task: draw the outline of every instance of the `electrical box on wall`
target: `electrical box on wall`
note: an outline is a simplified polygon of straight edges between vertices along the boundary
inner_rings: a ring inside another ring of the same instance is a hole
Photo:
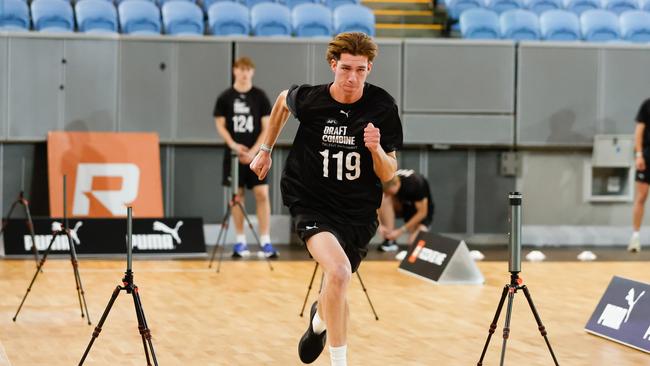
[[[585,159],[584,166],[584,200],[591,202],[632,202],[634,192],[634,135],[596,135],[594,139],[594,147],[591,161]]]

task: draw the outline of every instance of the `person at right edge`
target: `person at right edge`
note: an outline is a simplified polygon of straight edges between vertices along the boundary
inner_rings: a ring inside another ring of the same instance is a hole
[[[648,194],[648,189],[650,182],[650,171],[648,171],[646,163],[650,157],[650,129],[646,128],[650,121],[650,97],[642,103],[636,117],[635,140],[635,162],[636,172],[635,195],[633,209],[633,233],[628,246],[628,251],[633,252],[639,252],[641,249],[639,232],[644,213],[644,207]]]
[[[392,179],[397,169],[396,151],[402,146],[402,126],[395,101],[384,89],[365,82],[377,53],[377,44],[364,33],[352,32],[338,34],[328,45],[326,58],[335,80],[329,84],[293,86],[279,95],[272,110],[265,142],[250,166],[261,180],[265,177],[271,166],[271,150],[290,113],[297,118],[300,124],[284,169],[281,184],[283,202],[290,208],[297,234],[305,242],[307,249],[323,270],[324,280],[319,298],[311,307],[309,324],[298,345],[300,361],[311,364],[319,357],[328,338],[331,366],[347,366],[347,333],[349,314],[347,291],[351,277],[368,251],[368,244],[378,228],[377,213],[382,197],[382,182]],[[365,364],[373,364],[372,360],[366,360]]]

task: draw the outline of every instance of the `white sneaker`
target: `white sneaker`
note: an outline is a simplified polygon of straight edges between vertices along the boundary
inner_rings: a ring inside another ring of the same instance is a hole
[[[641,250],[640,240],[638,236],[632,236],[631,238],[628,246],[627,249],[629,252],[640,252]]]

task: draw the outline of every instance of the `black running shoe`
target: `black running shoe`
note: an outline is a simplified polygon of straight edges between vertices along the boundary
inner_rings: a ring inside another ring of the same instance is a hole
[[[317,310],[317,301],[312,304],[308,329],[301,338],[298,347],[298,351],[300,359],[304,364],[309,364],[315,361],[323,351],[326,343],[326,330],[320,334],[316,334],[313,329],[312,322]]]

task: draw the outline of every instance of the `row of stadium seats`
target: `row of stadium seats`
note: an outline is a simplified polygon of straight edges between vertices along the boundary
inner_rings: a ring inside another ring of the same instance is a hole
[[[650,42],[650,12],[636,10],[624,12],[618,17],[616,13],[600,9],[586,11],[578,17],[575,13],[563,10],[550,10],[545,12],[540,16],[530,11],[518,9],[505,12],[499,16],[496,12],[490,10],[477,8],[464,11],[460,18],[460,26],[463,37],[473,39],[498,39],[529,40],[576,41],[583,40],[591,42],[600,42],[623,41],[641,43]]]
[[[342,5],[351,4],[361,5],[361,0],[181,0],[183,1],[187,1],[199,4],[203,8],[206,13],[211,5],[217,2],[226,1],[239,3],[251,8],[259,3],[266,2],[273,2],[285,5],[292,9],[296,6],[305,3],[312,3],[321,4],[333,10]],[[164,3],[178,0],[148,0],[155,3],[161,7]],[[104,0],[119,5],[123,0]],[[82,0],[67,0],[74,4]],[[21,0],[29,4],[35,0]],[[2,7],[0,1],[0,8]]]
[[[31,18],[34,30],[46,32],[71,32],[75,30],[75,14],[78,31],[90,33],[115,33],[119,31],[126,34],[158,34],[163,33],[173,35],[201,35],[205,33],[204,15],[200,7],[193,2],[183,1],[169,1],[162,5],[162,12],[154,3],[147,0],[126,0],[121,2],[117,9],[111,2],[104,0],[79,0],[73,8],[67,0],[34,0],[31,5]],[[374,36],[374,14],[366,7],[351,4],[339,6],[333,11],[321,4],[308,3],[299,5],[291,10],[285,5],[269,2],[257,4],[250,10],[244,5],[233,2],[216,2],[209,7],[207,14],[208,34],[225,36],[240,35],[275,36],[328,37],[335,33],[346,31],[360,31]],[[23,31],[30,29],[30,15],[28,5],[22,0],[1,0],[4,5],[0,10],[0,30]]]
[[[466,10],[476,8],[483,8],[494,11],[500,14],[506,11],[516,9],[527,9],[535,13],[540,14],[548,10],[563,9],[573,12],[579,15],[588,10],[599,9],[607,10],[618,14],[632,10],[643,10],[650,11],[650,0],[445,0],[445,4],[450,17],[453,19],[459,19],[460,15]]]

